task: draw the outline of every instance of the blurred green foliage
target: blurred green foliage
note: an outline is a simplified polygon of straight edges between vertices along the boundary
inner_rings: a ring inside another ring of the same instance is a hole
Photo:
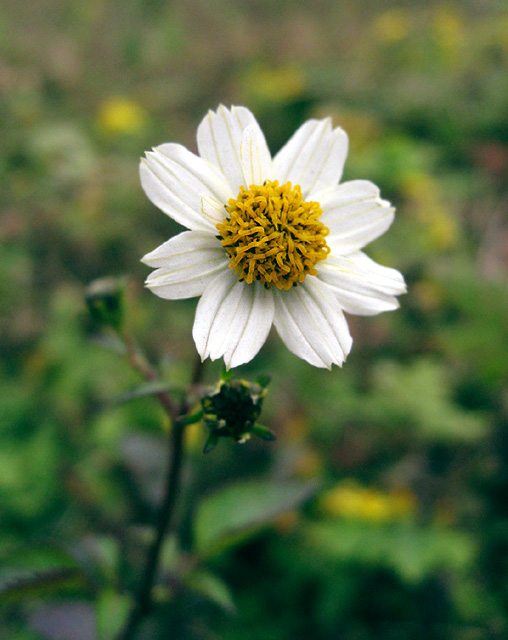
[[[256,113],[274,152],[307,117],[329,115],[349,133],[351,150],[344,177],[374,180],[399,211],[392,230],[367,250],[372,257],[405,273],[410,288],[400,311],[373,318],[349,318],[356,344],[343,370],[318,371],[289,354],[275,335],[240,375],[251,380],[269,371],[273,379],[262,419],[277,435],[277,442],[224,443],[206,457],[201,452],[207,433],[197,425],[187,428],[188,460],[178,512],[178,533],[167,541],[156,597],[158,607],[139,637],[238,640],[311,638],[349,640],[502,640],[508,636],[508,227],[506,205],[508,190],[508,14],[504,1],[358,2],[323,0],[305,4],[261,0],[169,3],[128,0],[120,7],[108,2],[5,2],[0,25],[0,238],[0,442],[0,629],[11,640],[111,640],[120,627],[143,562],[161,496],[167,425],[160,407],[124,361],[116,343],[101,334],[86,313],[85,288],[95,277],[126,277],[126,322],[161,370],[169,388],[182,387],[190,377],[194,356],[191,329],[195,301],[166,303],[144,290],[140,257],[178,231],[178,226],[154,208],[142,193],[137,174],[138,157],[153,145],[173,140],[195,149],[195,128],[205,112],[220,102],[247,105]],[[219,362],[206,369],[209,384],[219,379]]]

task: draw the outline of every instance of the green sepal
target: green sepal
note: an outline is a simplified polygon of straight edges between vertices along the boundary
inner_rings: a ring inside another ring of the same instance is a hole
[[[217,445],[219,440],[219,436],[215,433],[211,431],[208,436],[203,449],[203,453],[206,454],[212,451]]]
[[[203,412],[200,408],[194,412],[185,416],[179,417],[177,420],[180,425],[185,426],[195,424],[201,421],[203,417]]]
[[[266,375],[259,376],[256,380],[257,384],[264,389],[267,388],[270,383],[272,379],[270,375],[266,374]]]
[[[227,370],[225,366],[222,369],[220,379],[221,382],[227,382],[231,381],[234,377],[235,374],[233,370]]]
[[[257,436],[267,441],[272,441],[276,440],[276,435],[269,429],[267,427],[257,423],[252,426],[252,433]]]

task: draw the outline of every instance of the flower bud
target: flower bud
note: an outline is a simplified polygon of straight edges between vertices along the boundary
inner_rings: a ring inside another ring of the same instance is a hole
[[[205,424],[210,431],[204,448],[205,453],[211,451],[217,444],[220,437],[229,437],[239,443],[245,443],[253,434],[266,440],[274,440],[275,436],[269,429],[257,423],[259,417],[269,381],[269,377],[265,377],[257,383],[250,383],[242,379],[221,380],[216,387],[202,398],[203,418]]]
[[[85,298],[89,311],[94,321],[100,326],[108,326],[118,331],[122,328],[124,313],[124,297],[125,283],[119,279],[109,277],[99,279],[92,282],[88,287],[86,291]]]

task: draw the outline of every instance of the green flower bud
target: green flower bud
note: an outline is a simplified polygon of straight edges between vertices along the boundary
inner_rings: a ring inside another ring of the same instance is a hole
[[[212,391],[204,395],[201,401],[203,412],[203,421],[210,431],[204,449],[205,453],[211,451],[217,444],[220,437],[229,437],[239,443],[244,443],[254,434],[266,440],[275,440],[274,434],[265,427],[256,423],[261,411],[263,400],[267,392],[268,376],[263,379],[264,384],[252,383],[239,379],[222,379]]]
[[[125,283],[121,280],[117,279],[112,278],[103,278],[93,281],[88,287],[86,291],[85,298],[89,311],[94,321],[100,326],[108,326],[113,328],[118,331],[122,327],[124,316],[124,299]]]

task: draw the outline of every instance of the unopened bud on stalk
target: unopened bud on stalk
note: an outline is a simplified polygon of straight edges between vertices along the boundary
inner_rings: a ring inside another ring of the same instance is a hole
[[[221,380],[216,387],[202,398],[203,419],[210,432],[204,447],[204,453],[211,451],[217,444],[220,437],[229,437],[239,443],[245,443],[253,434],[266,440],[274,440],[275,436],[268,428],[256,422],[261,412],[262,404],[270,380],[268,376],[264,376],[254,383],[239,379],[233,380]]]
[[[86,291],[85,298],[89,311],[93,319],[98,325],[111,327],[117,331],[121,329],[124,317],[124,300],[125,282],[120,279],[109,277],[99,279],[92,282],[88,287]]]

